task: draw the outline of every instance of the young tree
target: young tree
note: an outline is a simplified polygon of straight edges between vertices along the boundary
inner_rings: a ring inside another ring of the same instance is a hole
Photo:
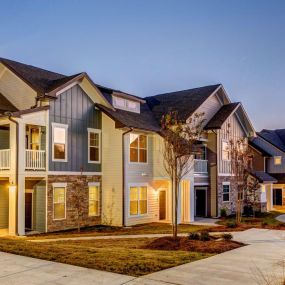
[[[164,139],[163,157],[164,159],[164,167],[171,180],[172,189],[173,213],[172,217],[173,233],[173,237],[177,239],[177,227],[178,205],[179,186],[183,177],[189,173],[191,165],[190,160],[194,152],[194,143],[201,137],[203,118],[204,114],[202,113],[193,115],[191,119],[186,123],[178,119],[178,113],[172,111],[163,116],[161,120],[161,133]]]
[[[257,189],[259,188],[257,179],[252,176],[252,160],[253,154],[248,147],[247,138],[242,137],[237,139],[231,139],[229,142],[230,169],[231,175],[231,190],[235,191],[236,205],[236,221],[238,224],[241,222],[241,218],[245,197],[253,199],[257,193]],[[253,200],[256,201],[256,199]]]

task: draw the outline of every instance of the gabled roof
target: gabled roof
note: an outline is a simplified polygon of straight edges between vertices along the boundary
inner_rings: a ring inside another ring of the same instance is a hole
[[[223,85],[219,84],[180,91],[173,92],[147,97],[145,99],[158,122],[160,121],[163,115],[170,111],[177,111],[179,119],[186,121],[198,108],[207,99],[216,91]]]
[[[249,145],[253,148],[257,150],[259,152],[264,156],[269,157],[273,156],[270,154],[263,148],[258,144],[258,140],[260,140],[260,138],[259,137],[255,137],[250,140],[249,141]]]
[[[160,126],[154,117],[153,113],[150,110],[147,104],[145,103],[140,105],[140,113],[136,113],[123,110],[119,109],[111,109],[102,105],[98,104],[95,104],[99,109],[111,118],[117,123],[117,127],[127,127],[131,128],[144,130],[158,132],[160,131]]]
[[[277,148],[282,151],[285,152],[285,129],[269,130],[268,130],[265,129],[260,132],[258,132],[258,136],[259,136],[265,140],[270,143]]]
[[[206,125],[206,126],[203,128],[207,130],[212,129],[220,129],[229,116],[240,106],[240,103],[228,103],[230,104],[223,105],[217,112],[213,117]]]

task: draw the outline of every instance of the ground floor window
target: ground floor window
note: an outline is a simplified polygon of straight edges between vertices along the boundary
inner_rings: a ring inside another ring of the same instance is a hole
[[[100,187],[99,183],[90,183],[88,184],[89,190],[89,216],[99,216],[99,211],[100,193]]]
[[[229,183],[225,183],[224,185],[223,183],[223,192],[222,194],[223,202],[229,202],[230,198],[229,196],[231,195],[229,195],[230,191],[230,185]]]
[[[136,215],[140,215],[147,214],[147,186],[131,186],[130,189],[130,214],[131,216]]]
[[[54,183],[53,186],[53,217],[55,220],[64,219],[66,218],[66,183]]]

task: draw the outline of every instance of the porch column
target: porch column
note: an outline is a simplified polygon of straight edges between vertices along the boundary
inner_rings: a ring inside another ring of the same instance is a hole
[[[194,222],[195,210],[195,195],[194,190],[195,192],[194,187],[194,176],[190,181],[190,222]]]

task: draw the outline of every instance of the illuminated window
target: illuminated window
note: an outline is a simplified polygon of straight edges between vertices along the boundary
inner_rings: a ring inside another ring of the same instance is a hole
[[[89,216],[99,216],[99,211],[100,193],[100,188],[98,183],[90,183],[89,186]]]
[[[52,149],[53,153],[53,160],[56,161],[67,161],[67,133],[68,125],[52,123],[52,131],[53,141],[52,139],[53,147]]]
[[[146,135],[130,134],[130,162],[146,163],[147,161],[147,137]]]
[[[100,136],[101,134],[101,130],[93,129],[88,128],[88,162],[91,163],[99,163],[100,161],[100,150],[101,140]]]
[[[143,215],[147,213],[147,187],[145,186],[133,186],[131,187],[130,188],[130,215]]]
[[[54,184],[53,187],[53,218],[56,220],[61,219],[65,219],[66,217],[66,185],[65,183],[61,184],[60,183],[58,184]]]
[[[226,141],[222,141],[222,160],[230,160],[230,154],[229,143]]]
[[[274,156],[274,164],[277,165],[281,165],[282,161],[282,157],[280,156]]]

